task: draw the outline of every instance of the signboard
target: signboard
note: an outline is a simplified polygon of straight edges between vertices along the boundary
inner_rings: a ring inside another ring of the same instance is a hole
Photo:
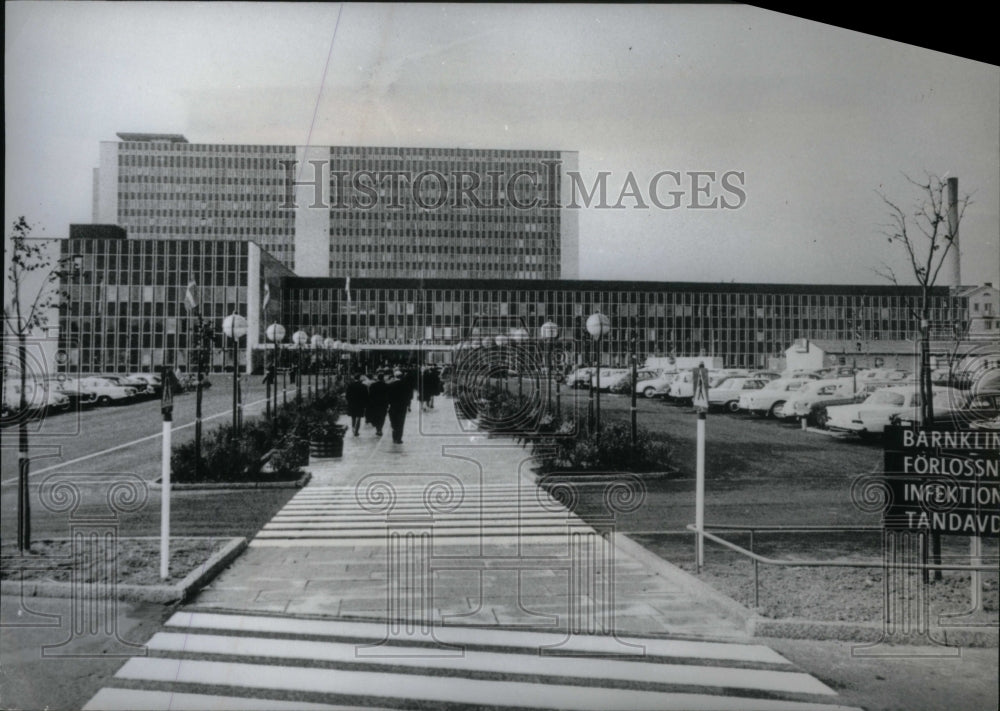
[[[983,430],[925,431],[899,427],[887,427],[885,433],[884,472],[891,499],[885,513],[884,525],[887,529],[936,532],[942,534],[973,536],[997,536],[1000,532],[1000,432]]]

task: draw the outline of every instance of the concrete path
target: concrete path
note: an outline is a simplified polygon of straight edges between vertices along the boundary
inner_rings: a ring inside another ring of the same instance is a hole
[[[421,413],[415,401],[401,445],[393,444],[387,428],[381,440],[369,426],[356,438],[348,436],[343,459],[313,462],[311,484],[292,499],[250,544],[249,550],[193,602],[200,607],[357,617],[429,619],[434,624],[514,625],[564,631],[675,634],[721,638],[743,638],[743,620],[687,593],[666,565],[655,571],[615,545],[613,536],[602,536],[536,485],[530,450],[506,438],[490,439],[456,418],[450,399],[437,398],[437,408]]]
[[[682,573],[668,564],[657,565],[615,537],[613,515],[593,529],[535,483],[529,451],[506,439],[490,439],[456,418],[450,400],[438,398],[438,409],[412,413],[401,446],[367,428],[347,441],[343,458],[312,464],[313,482],[292,499],[253,540],[244,555],[148,640],[147,654],[129,659],[85,709],[214,709],[475,708],[800,710],[837,708],[835,692],[770,649],[747,641],[741,618],[689,592]],[[621,487],[608,490],[609,501],[622,507],[635,503]]]

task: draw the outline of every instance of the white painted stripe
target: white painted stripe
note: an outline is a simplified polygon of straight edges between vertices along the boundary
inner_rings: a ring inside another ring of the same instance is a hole
[[[351,707],[310,702],[201,694],[114,688],[103,688],[83,707],[83,711],[351,711],[380,711],[372,707]]]
[[[577,652],[601,654],[641,654],[644,648],[647,655],[667,657],[693,657],[701,659],[724,660],[779,664],[790,664],[787,660],[764,645],[629,637],[615,637],[596,635],[568,635],[556,633],[470,627],[434,627],[434,637],[443,644],[473,647],[492,646],[528,649],[552,648],[562,652]],[[178,611],[166,622],[167,626],[187,628],[237,631],[249,633],[269,633],[307,635],[363,640],[382,641],[386,636],[388,624],[380,623],[284,617],[269,615],[239,615],[192,611]],[[624,645],[633,645],[626,652]]]
[[[467,512],[459,514],[426,515],[398,518],[448,523],[476,522],[505,523],[509,525],[522,519],[538,524],[550,523],[560,525],[570,524],[585,525],[583,520],[575,517],[561,516],[543,512],[515,512],[507,514]],[[397,517],[371,516],[373,515],[361,516],[349,512],[338,515],[317,515],[313,514],[277,515],[270,522],[295,523],[300,522],[361,524],[369,526],[382,526],[393,521]]]
[[[244,663],[158,658],[131,658],[116,674],[117,678],[261,689],[301,691],[316,693],[483,705],[528,706],[585,711],[660,711],[667,709],[734,711],[831,711],[834,707],[818,704],[697,694],[682,694],[645,691],[458,678],[265,665]]]
[[[519,532],[528,533],[553,533],[572,529],[576,532],[593,532],[591,528],[583,524],[563,521],[546,525],[533,522],[520,525],[513,525],[509,522],[477,522],[471,525],[465,522],[451,522],[433,521],[405,521],[395,524],[406,526],[425,526],[436,534],[453,535],[466,535],[484,531],[489,533],[510,534]],[[313,535],[313,531],[321,530],[338,531],[368,531],[374,534],[383,535],[393,527],[393,521],[380,526],[364,525],[337,525],[325,523],[311,523],[269,524],[264,527],[261,536],[265,532],[286,535],[300,530],[305,535]]]
[[[158,633],[147,643],[150,649],[198,654],[220,654],[255,657],[260,656],[357,664],[365,664],[491,672],[526,675],[576,677],[601,681],[609,679],[653,683],[762,690],[775,692],[837,695],[833,690],[807,674],[799,672],[771,671],[710,666],[683,665],[573,657],[541,656],[537,654],[502,653],[465,650],[463,656],[433,656],[413,647],[385,645],[367,652],[351,643],[174,633]]]
[[[568,546],[566,536],[537,535],[533,534],[501,535],[491,533],[488,538],[473,536],[441,537],[435,539],[435,546],[488,546],[499,545],[510,546],[520,543],[524,546],[529,545],[537,545]],[[286,537],[273,537],[255,538],[247,546],[252,547],[357,547],[377,545],[386,540],[384,531],[381,536],[374,536],[366,538],[354,537],[316,537],[308,538]],[[530,540],[525,540],[525,535],[531,535]]]

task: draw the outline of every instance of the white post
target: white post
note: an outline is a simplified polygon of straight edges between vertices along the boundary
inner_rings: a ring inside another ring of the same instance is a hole
[[[162,493],[161,504],[161,535],[160,558],[160,579],[169,579],[169,546],[170,524],[170,464],[172,425],[171,418],[165,414],[162,426],[162,449],[161,472]],[[169,383],[164,385],[169,388]]]
[[[971,608],[973,613],[979,613],[982,609],[982,591],[981,574],[977,569],[976,571],[970,571],[971,593]],[[970,565],[977,566],[981,564],[982,540],[980,536],[972,536],[970,539]]]
[[[706,416],[704,412],[699,412],[697,422],[696,451],[696,524],[697,535],[696,546],[696,561],[697,571],[700,573],[704,564],[704,534],[705,464],[705,432]]]

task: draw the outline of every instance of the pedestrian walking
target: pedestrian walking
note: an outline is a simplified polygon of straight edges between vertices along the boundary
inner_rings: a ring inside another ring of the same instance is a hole
[[[362,421],[365,415],[369,400],[369,392],[367,387],[361,381],[357,373],[351,375],[345,391],[345,397],[347,405],[348,414],[351,419],[352,428],[354,436],[359,436],[359,432]]]
[[[389,408],[389,416],[392,433],[393,442],[401,445],[406,416],[412,397],[413,388],[410,380],[403,371],[396,370],[393,378],[388,384]]]
[[[369,389],[368,401],[366,409],[366,416],[368,420],[376,429],[376,436],[382,437],[383,429],[389,404],[389,397],[388,386],[386,382],[386,374],[382,372],[376,375],[376,380],[372,384]]]

